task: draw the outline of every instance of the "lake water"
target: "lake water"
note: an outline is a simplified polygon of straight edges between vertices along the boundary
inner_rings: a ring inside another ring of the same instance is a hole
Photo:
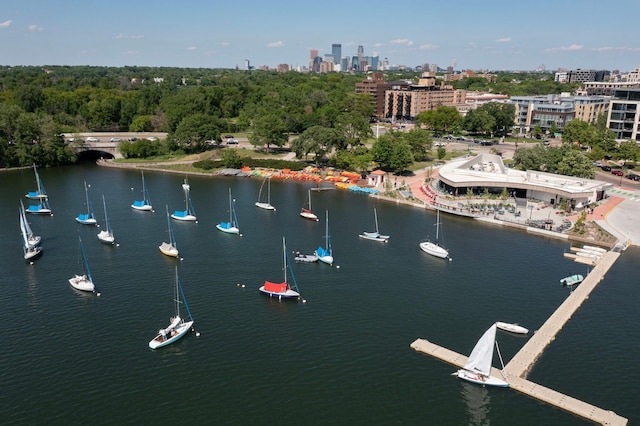
[[[423,338],[467,355],[483,332],[495,321],[517,322],[535,331],[569,294],[558,279],[573,273],[586,273],[588,268],[562,257],[570,243],[447,215],[441,217],[444,240],[454,261],[447,262],[421,252],[417,243],[434,233],[435,213],[338,190],[312,193],[314,210],[322,220],[313,223],[298,217],[309,187],[299,182],[272,181],[271,200],[278,210],[272,213],[254,207],[261,179],[188,177],[199,223],[172,223],[183,262],[160,255],[158,245],[168,240],[165,204],[170,211],[183,208],[182,175],[149,172],[145,175],[156,213],[137,212],[129,206],[140,194],[140,172],[85,165],[39,170],[50,197],[54,217],[29,216],[33,230],[43,238],[44,255],[31,266],[23,262],[18,222],[19,200],[36,187],[32,170],[0,173],[0,270],[2,274],[0,321],[5,326],[1,371],[0,417],[5,424],[95,423],[337,424],[537,425],[542,424],[584,425],[589,422],[508,389],[485,389],[451,377],[454,367],[410,349],[415,338]],[[640,373],[634,366],[640,356],[640,335],[636,311],[640,301],[637,285],[640,250],[631,247],[624,254],[535,365],[528,379],[628,417],[631,425],[640,421],[636,406]],[[328,209],[335,264],[296,264],[292,267],[306,303],[268,299],[257,291],[265,280],[282,280],[282,236],[286,237],[288,250],[310,253],[325,241],[324,212]],[[172,346],[153,351],[146,344],[171,317],[175,264],[200,337],[190,334]],[[103,245],[97,239],[98,228],[77,224],[73,218],[84,211],[84,180],[90,185],[90,196],[101,224],[103,193],[119,247]],[[99,297],[74,291],[66,280],[83,269],[79,261],[78,234],[82,237]],[[228,220],[228,188],[232,189],[242,237],[224,234],[214,228],[218,222]],[[498,341],[506,363],[527,339],[499,332]],[[357,234],[374,229],[374,206],[382,233],[392,235],[388,244],[362,240]]]

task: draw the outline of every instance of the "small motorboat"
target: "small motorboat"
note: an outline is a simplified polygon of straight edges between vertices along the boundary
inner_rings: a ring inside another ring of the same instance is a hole
[[[518,334],[528,334],[529,330],[526,328],[515,323],[497,322],[496,323],[497,328],[502,330],[505,331]]]
[[[560,280],[560,284],[564,286],[571,286],[576,285],[580,283],[584,280],[584,277],[580,274],[575,274],[564,278]]]

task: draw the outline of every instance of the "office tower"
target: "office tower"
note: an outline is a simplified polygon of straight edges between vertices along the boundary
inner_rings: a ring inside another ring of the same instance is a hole
[[[342,55],[341,52],[341,44],[332,44],[332,50],[333,62],[336,64],[341,64]]]
[[[310,49],[309,54],[309,69],[311,70],[313,67],[316,57],[318,57],[318,49]]]

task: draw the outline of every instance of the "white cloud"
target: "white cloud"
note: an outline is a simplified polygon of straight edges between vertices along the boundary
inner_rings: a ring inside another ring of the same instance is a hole
[[[121,33],[114,37],[116,39],[141,39],[145,37],[142,35],[126,35]]]
[[[564,46],[553,48],[546,49],[546,52],[553,52],[574,51],[581,50],[585,47],[582,45],[573,44],[569,46]]]
[[[373,46],[373,47],[378,48],[382,47],[385,45],[382,43],[375,43]]]
[[[191,46],[189,47],[185,50],[192,51],[193,51],[197,49],[197,47],[195,46]]]
[[[394,44],[410,46],[414,44],[413,43],[411,40],[405,39],[394,39],[396,40],[391,40],[391,42],[389,43]]]
[[[609,52],[607,51],[616,52],[636,52],[640,51],[640,48],[626,47],[614,47],[608,46],[610,47],[600,47],[587,49],[591,51],[602,52]]]
[[[28,28],[29,31],[32,32],[36,32],[43,31],[43,28],[36,25],[30,25]]]
[[[226,47],[230,46],[230,43],[228,42],[222,42],[221,45],[222,47]]]
[[[419,50],[431,50],[438,49],[439,47],[438,45],[428,44],[424,44],[419,46]]]
[[[506,42],[510,42],[511,40],[511,38],[509,37],[502,37],[504,38],[499,38],[495,40],[496,42],[501,43]]]
[[[12,23],[12,20],[8,20],[0,23],[0,28],[5,28],[9,27]]]
[[[282,41],[278,41],[276,42],[272,42],[267,44],[266,47],[270,48],[279,47],[284,47],[284,43]]]

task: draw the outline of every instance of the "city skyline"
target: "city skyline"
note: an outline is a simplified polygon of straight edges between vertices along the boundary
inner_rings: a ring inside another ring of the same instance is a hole
[[[629,71],[639,66],[640,43],[632,26],[620,25],[620,14],[610,12],[619,10],[634,17],[640,11],[640,3],[635,0],[622,0],[603,14],[602,3],[586,0],[577,5],[568,1],[542,0],[535,4],[498,0],[483,6],[469,0],[460,0],[454,8],[442,3],[426,5],[415,0],[404,1],[400,8],[377,0],[352,4],[328,0],[312,10],[286,0],[275,9],[268,4],[252,0],[245,1],[240,12],[232,8],[224,8],[214,2],[194,1],[176,4],[167,0],[128,2],[122,0],[100,3],[66,0],[55,2],[33,0],[26,2],[14,1],[0,9],[0,65],[87,65],[120,67],[127,65],[202,68],[244,68],[247,59],[255,67],[287,64],[294,68],[308,67],[309,50],[317,48],[320,57],[333,54],[333,44],[340,44],[342,57],[356,57],[358,46],[363,46],[366,55],[387,58],[390,66],[413,68],[428,62],[443,68],[456,64],[455,69],[532,70],[544,65],[547,70],[566,69],[599,69]]]

